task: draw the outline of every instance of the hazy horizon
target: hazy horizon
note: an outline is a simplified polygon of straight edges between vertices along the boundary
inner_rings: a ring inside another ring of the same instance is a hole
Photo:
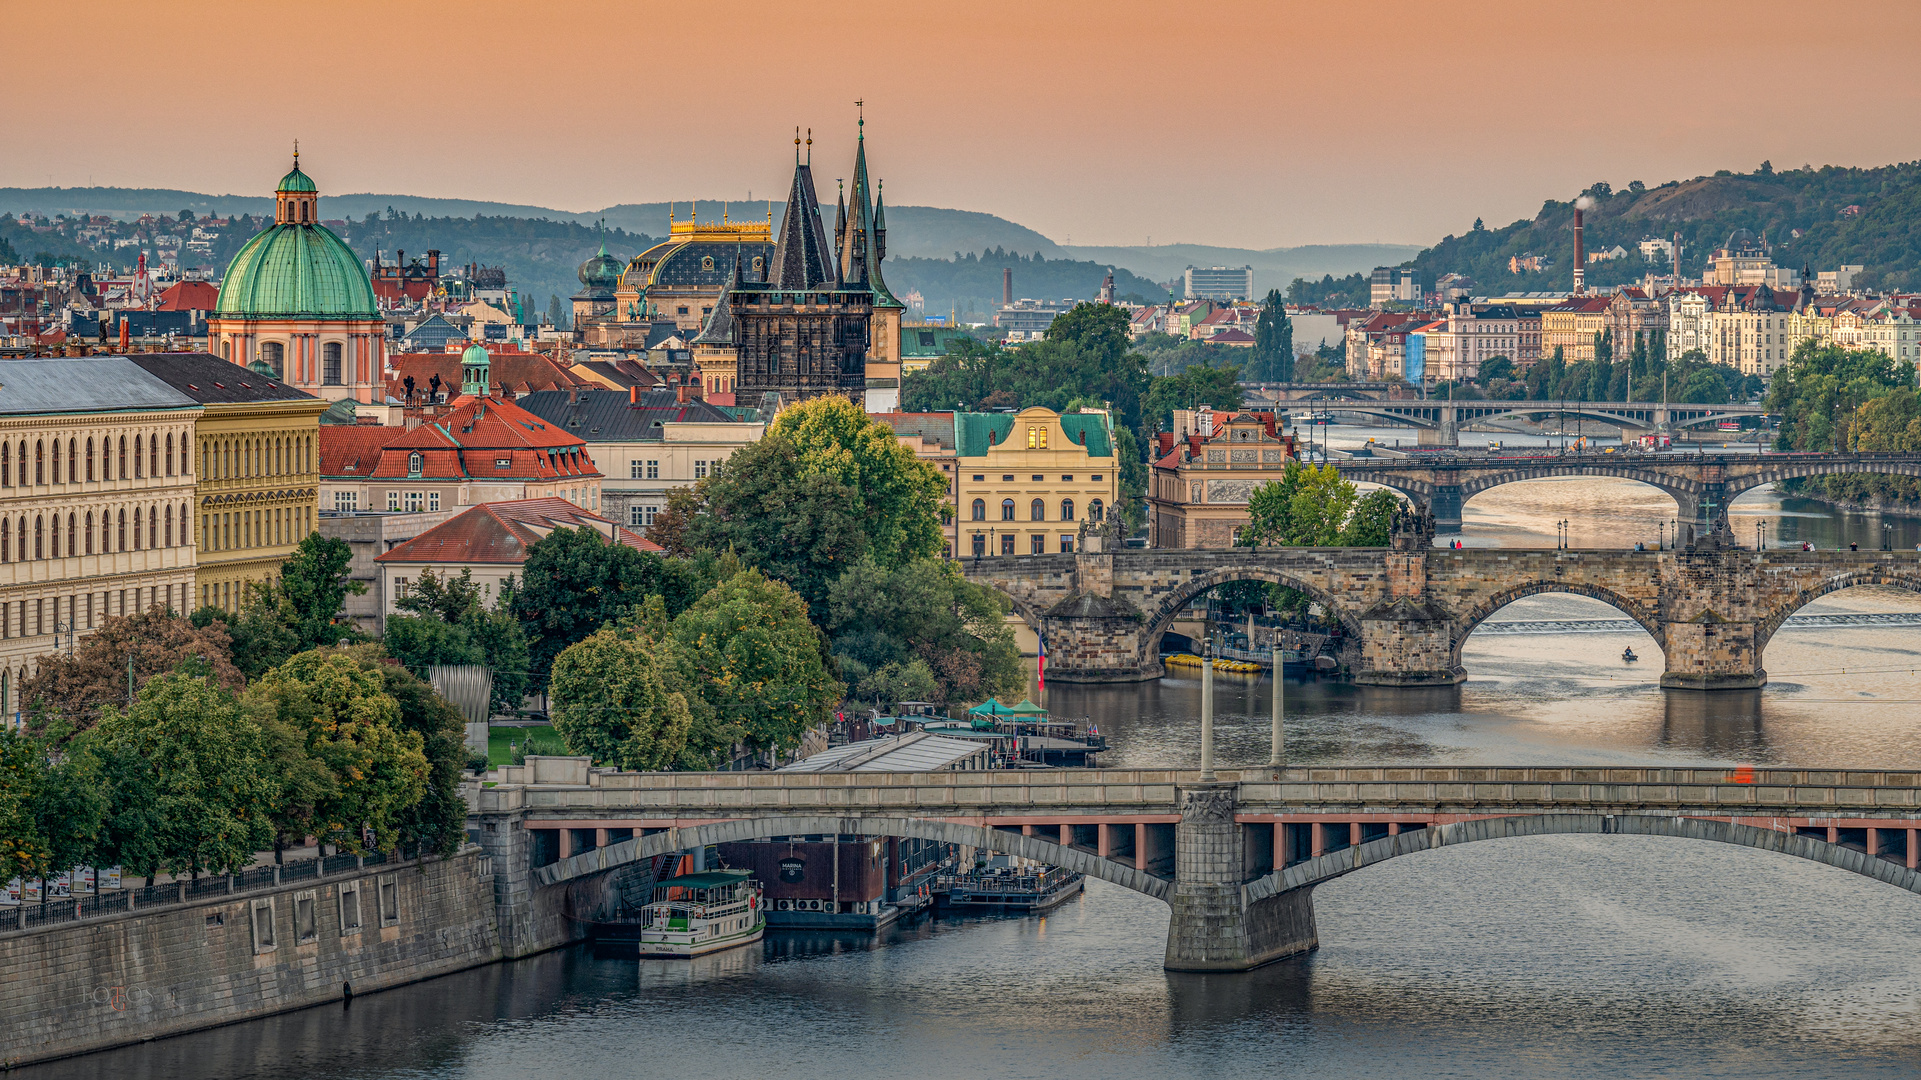
[[[478,0],[459,14],[346,0],[323,9],[222,0],[163,6],[106,0],[88,10],[89,35],[72,50],[18,44],[74,40],[68,13],[41,5],[13,13],[15,86],[58,87],[0,119],[12,152],[0,161],[0,187],[154,187],[266,196],[300,138],[303,162],[326,195],[386,193],[531,205],[573,213],[681,198],[782,199],[791,176],[794,125],[813,128],[813,163],[824,201],[852,167],[857,97],[866,100],[869,164],[893,203],[993,213],[1069,246],[1204,245],[1258,250],[1316,244],[1429,244],[1482,218],[1491,226],[1534,215],[1544,198],[1568,198],[1594,181],[1659,183],[1759,165],[1878,165],[1921,158],[1921,139],[1897,118],[1918,94],[1903,45],[1921,25],[1917,6],[1869,1],[1837,20],[1779,0],[1728,8],[1622,0],[1601,17],[1510,0],[1460,6],[1416,1],[1391,20],[1303,2],[1224,3],[1171,18],[1163,6],[1069,2],[1042,7],[981,0],[926,10],[762,7],[725,22],[703,4],[564,3],[538,9]]]

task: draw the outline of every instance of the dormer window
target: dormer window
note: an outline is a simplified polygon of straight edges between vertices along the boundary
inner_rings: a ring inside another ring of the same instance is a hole
[[[408,476],[413,477],[421,477],[424,464],[424,455],[418,451],[409,453],[408,462]]]

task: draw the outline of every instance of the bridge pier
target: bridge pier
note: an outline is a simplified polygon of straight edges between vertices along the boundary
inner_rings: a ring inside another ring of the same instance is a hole
[[[1318,944],[1309,887],[1249,902],[1244,884],[1245,830],[1236,819],[1237,783],[1197,784],[1180,790],[1181,819],[1176,829],[1176,880],[1170,903],[1172,907],[1164,963],[1166,970],[1186,972],[1241,972],[1315,949]]]

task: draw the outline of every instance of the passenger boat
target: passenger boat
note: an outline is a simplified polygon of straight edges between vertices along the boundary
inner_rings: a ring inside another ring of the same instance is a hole
[[[1040,913],[1050,910],[1082,891],[1085,876],[1079,872],[1053,866],[996,866],[979,868],[953,880],[946,895],[947,907],[956,910],[994,910],[1007,912]]]
[[[641,910],[638,951],[641,957],[689,958],[758,942],[765,931],[765,918],[761,908],[762,888],[748,870],[722,869],[685,875],[656,882],[652,902]]]

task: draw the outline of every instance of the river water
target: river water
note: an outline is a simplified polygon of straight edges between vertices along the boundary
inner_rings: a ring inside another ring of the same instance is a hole
[[[27,1077],[496,1078],[553,1077],[1130,1078],[1279,1076],[1324,1078],[1921,1077],[1921,896],[1786,856],[1671,839],[1605,836],[1504,840],[1405,857],[1316,889],[1320,950],[1246,975],[1174,975],[1161,970],[1167,907],[1101,881],[1048,918],[927,919],[871,937],[775,934],[762,947],[675,965],[567,950],[324,1007],[33,1069]],[[1706,695],[1661,692],[1659,649],[1605,604],[1571,595],[1531,597],[1499,612],[1465,647],[1466,684],[1445,690],[1390,691],[1311,681],[1285,687],[1287,755],[1293,763],[1714,764],[1921,767],[1921,597],[1859,588],[1826,597],[1803,614],[1839,616],[1784,628],[1767,650],[1770,685],[1756,692]],[[1556,520],[1577,521],[1574,546],[1622,546],[1673,510],[1665,498],[1628,482],[1548,481],[1495,489],[1468,503],[1462,539],[1474,545],[1553,546]],[[1049,708],[1098,720],[1112,747],[1105,765],[1192,765],[1197,761],[1198,682],[1172,677],[1140,687],[1047,686]],[[1881,520],[1757,492],[1735,506],[1737,534],[1761,520],[1769,542],[1880,545]],[[1270,679],[1222,676],[1216,690],[1221,764],[1257,764],[1268,757]]]

